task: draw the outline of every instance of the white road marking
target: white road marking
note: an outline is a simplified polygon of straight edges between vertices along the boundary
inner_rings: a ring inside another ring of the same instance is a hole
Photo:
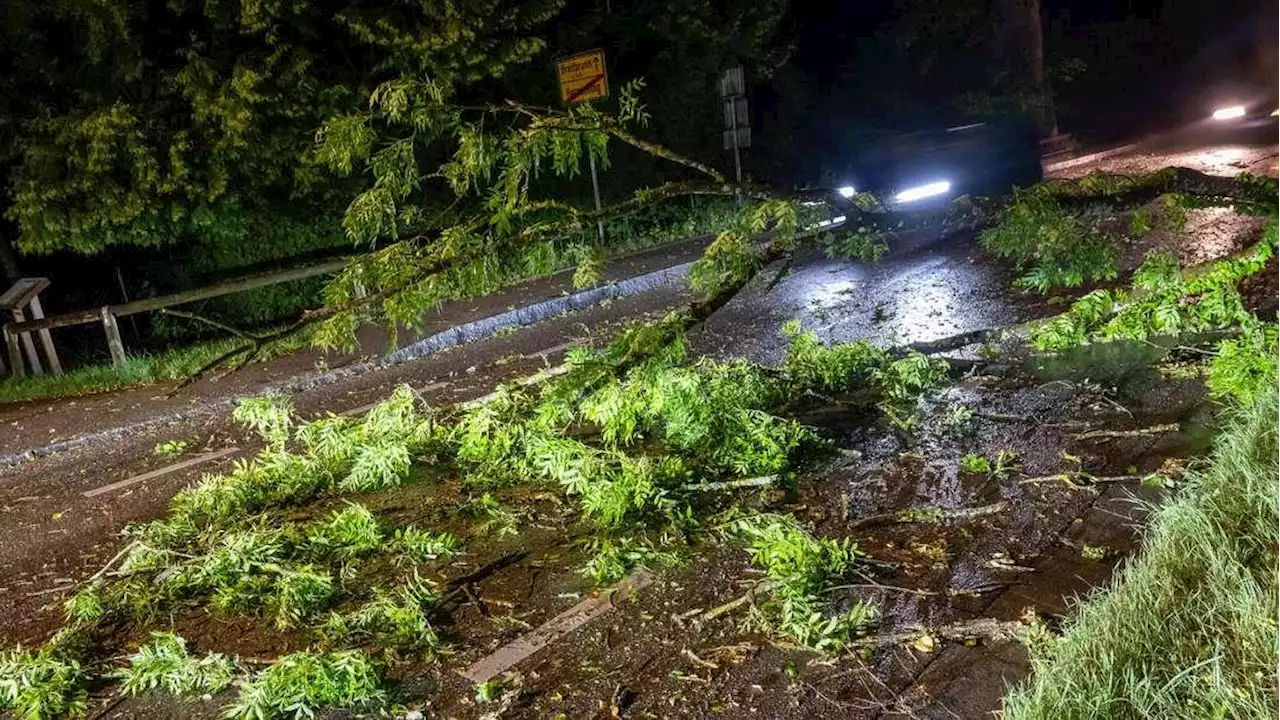
[[[500,648],[490,655],[475,662],[459,674],[475,683],[486,682],[509,669],[554,641],[610,610],[617,604],[652,583],[652,576],[643,568],[639,568],[628,577],[596,596],[582,601],[516,640]]]
[[[177,463],[138,475],[113,483],[83,492],[83,497],[92,497],[117,490],[141,482],[163,476],[181,470],[228,456],[238,451],[239,447],[230,447],[197,456]]]

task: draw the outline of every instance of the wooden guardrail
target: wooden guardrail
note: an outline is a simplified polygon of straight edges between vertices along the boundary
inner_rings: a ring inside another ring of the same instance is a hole
[[[211,286],[140,300],[5,324],[3,330],[9,361],[11,377],[22,377],[25,371],[22,361],[20,338],[29,338],[28,333],[97,322],[102,323],[113,363],[117,368],[124,364],[126,357],[116,318],[177,306],[198,301],[336,272],[344,268],[350,261],[345,258],[339,258],[314,265],[246,276],[230,280]]]

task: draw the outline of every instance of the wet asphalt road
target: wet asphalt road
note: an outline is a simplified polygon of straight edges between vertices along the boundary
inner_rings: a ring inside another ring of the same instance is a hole
[[[939,238],[914,239],[912,245],[926,245],[925,249],[901,253],[872,266],[828,259],[815,251],[800,257],[773,289],[767,289],[781,267],[778,263],[766,269],[736,298],[708,321],[705,330],[694,337],[694,348],[717,357],[742,357],[755,362],[770,363],[778,361],[786,344],[779,327],[794,318],[829,343],[862,339],[884,346],[932,340],[969,331],[1027,320],[1061,311],[1037,295],[1010,289],[1014,276],[982,254],[972,233]],[[1095,170],[1124,173],[1151,172],[1169,166],[1187,167],[1214,175],[1234,175],[1243,172],[1277,176],[1277,145],[1275,133],[1267,128],[1224,133],[1221,128],[1194,127],[1149,139],[1128,153],[1078,165],[1049,176],[1074,178]],[[1229,226],[1228,217],[1217,221]]]
[[[787,342],[780,332],[781,325],[794,318],[828,343],[864,339],[881,346],[933,340],[963,332],[1025,320],[1036,300],[1010,290],[1011,274],[980,256],[973,234],[937,239],[931,247],[870,266],[829,259],[814,251],[803,256],[773,288],[768,288],[780,269],[779,263],[767,268],[737,297],[709,320],[704,331],[694,338],[694,349],[719,357],[742,357],[753,362],[774,363],[780,358]]]
[[[1261,175],[1277,176],[1278,167],[1277,126],[1273,123],[1261,127],[1229,129],[1203,124],[1148,138],[1131,152],[1047,173],[1051,177],[1078,177],[1095,170],[1129,174],[1153,172],[1168,166],[1185,167],[1214,175],[1234,175],[1245,172]]]

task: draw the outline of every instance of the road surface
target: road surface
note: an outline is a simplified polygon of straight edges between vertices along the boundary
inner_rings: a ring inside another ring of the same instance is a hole
[[[1168,166],[1185,167],[1216,175],[1234,175],[1245,172],[1261,175],[1277,176],[1279,159],[1275,125],[1269,128],[1242,130],[1226,130],[1209,126],[1199,126],[1156,136],[1140,142],[1130,151],[1058,169],[1050,165],[1046,174],[1050,177],[1077,178],[1094,170],[1130,174],[1152,172]]]

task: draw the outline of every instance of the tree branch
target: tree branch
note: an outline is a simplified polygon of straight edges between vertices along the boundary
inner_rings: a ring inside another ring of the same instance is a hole
[[[206,317],[192,313],[176,310],[169,308],[160,308],[159,313],[190,320],[207,325],[250,341],[256,341],[260,336],[248,332]]]
[[[725,176],[717,170],[710,166],[679,154],[655,143],[643,140],[617,126],[615,123],[606,123],[603,129],[618,140],[644,151],[652,155],[695,170],[709,177],[715,182],[723,184],[727,182]]]

